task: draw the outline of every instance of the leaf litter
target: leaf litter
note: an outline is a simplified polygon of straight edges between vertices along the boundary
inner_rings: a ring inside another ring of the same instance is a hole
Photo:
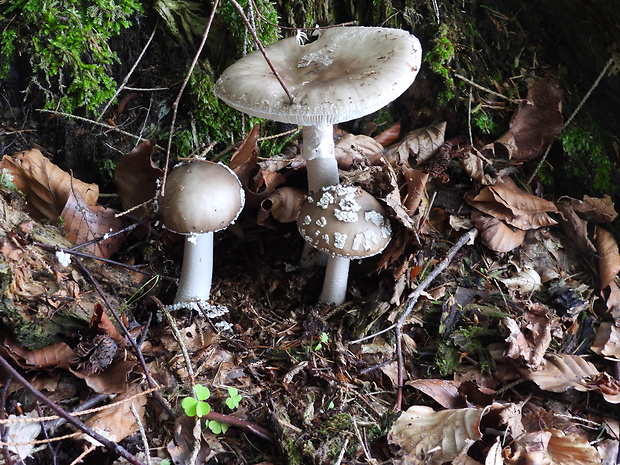
[[[492,144],[473,146],[461,138],[445,139],[445,122],[403,134],[398,124],[374,136],[338,131],[336,144],[342,180],[362,186],[389,205],[397,237],[380,258],[353,264],[349,301],[340,308],[316,303],[323,274],[318,266],[301,269],[298,262],[303,243],[290,223],[305,188],[303,166],[294,143],[285,153],[264,160],[259,157],[259,126],[255,127],[230,160],[246,191],[249,207],[232,230],[217,237],[228,245],[219,253],[212,300],[230,309],[232,332],[219,332],[213,322],[183,310],[174,314],[175,330],[164,321],[155,299],[170,302],[180,264],[180,240],[152,226],[136,234],[122,233],[125,223],[112,208],[97,205],[98,187],[77,181],[34,150],[4,157],[2,167],[11,171],[34,217],[65,222],[59,226],[39,223],[23,212],[23,197],[3,190],[0,247],[10,321],[6,320],[0,353],[36,377],[38,386],[59,386],[58,377],[105,397],[109,405],[86,421],[96,431],[122,444],[146,427],[146,439],[179,464],[198,456],[201,461],[255,457],[251,463],[331,463],[341,452],[354,461],[391,460],[393,464],[508,463],[595,464],[618,445],[618,434],[607,434],[619,420],[610,408],[620,401],[620,386],[613,369],[618,364],[619,258],[617,242],[606,226],[618,216],[609,197],[549,200],[530,192],[519,178],[518,164],[536,158],[554,139],[563,125],[558,84],[548,79],[536,82],[515,113],[508,132]],[[152,140],[122,157],[115,175],[122,208],[129,218],[155,223],[154,209],[148,206],[164,170],[154,161]],[[357,343],[399,320],[419,282],[436,267],[452,243],[471,226],[479,231],[482,243],[462,247],[430,289],[420,294],[397,336],[389,332]],[[210,410],[236,426],[217,436],[181,412],[181,400],[195,382],[211,386]],[[278,210],[265,215],[260,204],[287,187],[296,193],[278,196]],[[239,408],[233,411],[225,400],[231,386],[242,395]],[[72,256],[68,264],[58,263],[57,250]],[[149,246],[150,254],[130,246],[138,241]],[[110,308],[122,311],[120,321],[110,319]],[[133,351],[124,331],[129,331],[140,352]],[[132,265],[149,262],[147,276]],[[403,412],[393,411],[400,394]],[[599,434],[612,444],[596,443]],[[403,349],[397,353],[395,336]]]

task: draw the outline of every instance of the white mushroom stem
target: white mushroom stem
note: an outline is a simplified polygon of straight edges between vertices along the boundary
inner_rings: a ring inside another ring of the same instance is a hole
[[[213,232],[207,232],[207,233],[188,235],[185,240],[183,263],[179,284],[174,302],[176,304],[191,302],[205,302],[209,300],[212,281],[213,267]]]
[[[308,183],[308,190],[311,192],[317,192],[323,187],[339,184],[339,176],[337,163],[334,152],[333,125],[329,124],[321,124],[313,126],[303,126],[303,142],[302,157],[306,160]]]
[[[333,303],[337,305],[341,305],[346,301],[346,296],[350,259],[348,258],[331,256],[329,258],[326,269],[323,288],[319,300],[326,303]]]

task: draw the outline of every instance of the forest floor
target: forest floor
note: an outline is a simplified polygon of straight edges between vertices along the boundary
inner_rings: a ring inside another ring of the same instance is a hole
[[[559,84],[553,78],[532,79],[527,94],[494,103],[513,119],[505,134],[490,142],[455,133],[443,121],[405,132],[397,124],[369,121],[335,131],[342,181],[362,187],[385,203],[395,235],[383,254],[351,263],[347,299],[343,305],[318,303],[325,267],[299,265],[304,243],[294,223],[280,223],[260,203],[283,187],[305,188],[305,169],[299,157],[300,132],[292,134],[279,156],[261,151],[266,130],[257,128],[231,150],[230,164],[246,190],[247,204],[234,226],[216,234],[212,303],[226,310],[216,318],[206,318],[203,312],[171,308],[183,259],[183,239],[163,229],[150,207],[120,217],[116,214],[153,196],[164,171],[164,141],[135,141],[147,110],[143,99],[128,100],[108,129],[53,113],[43,118],[26,108],[4,108],[1,125],[5,152],[0,180],[0,273],[3,295],[0,312],[0,438],[4,463],[49,464],[91,463],[192,464],[381,464],[611,464],[620,463],[620,333],[619,250],[609,227],[618,215],[609,196],[554,197],[532,173],[563,125]],[[123,154],[101,188],[81,182],[56,164],[54,153],[87,145],[112,145]],[[430,90],[423,82],[403,97],[396,108],[410,108]],[[50,401],[71,414],[69,420],[59,418]],[[450,113],[448,120],[466,121],[471,115]],[[94,431],[111,441],[103,446],[91,437]]]

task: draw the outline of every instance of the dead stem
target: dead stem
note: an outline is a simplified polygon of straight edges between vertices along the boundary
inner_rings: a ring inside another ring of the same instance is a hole
[[[189,69],[173,104],[173,112],[166,151],[166,157],[164,167],[164,175],[162,180],[161,191],[162,197],[165,193],[165,186],[167,177],[167,173],[174,132],[178,110],[181,98],[188,84],[194,69],[198,61],[206,43],[215,15],[217,8],[219,4],[219,0],[216,0],[213,5],[212,10],[203,34],[202,38]]]
[[[121,446],[98,433],[89,427],[84,423],[67,412],[51,400],[37,389],[20,374],[4,357],[0,355],[0,366],[11,376],[16,380],[29,392],[38,400],[54,411],[62,418],[80,430],[100,443],[109,450],[123,457],[129,462],[134,465],[144,465],[140,460]]]
[[[294,97],[285,84],[280,75],[271,61],[268,56],[265,49],[257,35],[255,31],[244,12],[242,7],[234,0],[229,0],[234,6],[243,20],[248,30],[252,36],[255,43],[260,51],[264,57],[268,65],[283,89],[288,97],[291,103],[296,102]]]

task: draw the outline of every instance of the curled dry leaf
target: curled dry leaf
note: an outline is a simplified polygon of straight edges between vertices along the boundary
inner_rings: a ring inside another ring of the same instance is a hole
[[[585,437],[575,433],[566,433],[557,429],[552,428],[545,431],[552,433],[547,446],[548,455],[553,465],[597,465],[601,463],[601,458],[596,448],[591,445]]]
[[[288,186],[277,189],[261,202],[261,208],[259,211],[257,221],[259,225],[270,227],[272,218],[281,223],[288,223],[296,221],[299,210],[306,197],[306,192],[297,188]]]
[[[142,142],[136,146],[134,150],[122,156],[117,165],[114,174],[114,179],[120,198],[122,207],[125,211],[154,199],[157,188],[157,182],[163,175],[163,171],[154,163],[152,156],[154,151],[155,143],[154,139]],[[135,217],[144,218],[148,211],[147,206],[138,209],[132,213]]]
[[[474,408],[452,409],[435,412],[432,408],[424,406],[412,406],[397,419],[390,430],[388,436],[389,442],[400,447],[399,454],[404,463],[413,465],[418,464],[439,464],[453,460],[473,442],[479,440],[482,436],[480,429],[481,418],[488,412],[488,408],[480,409]]]
[[[5,155],[0,165],[0,169],[8,169],[14,177],[13,182],[20,191],[25,194],[28,203],[26,207],[31,214],[38,218],[45,217],[52,220],[56,220],[63,210],[71,194],[73,188],[84,200],[85,204],[91,206],[96,204],[99,194],[99,187],[95,184],[88,184],[72,178],[70,174],[64,171],[48,159],[37,149],[32,149],[24,152],[20,152],[10,156]]]
[[[435,379],[417,379],[412,381],[406,382],[406,385],[410,386],[422,392],[430,397],[437,402],[443,407],[449,409],[454,409],[462,406],[463,402],[459,394],[458,388],[460,383],[459,381]]]
[[[104,310],[103,306],[99,303],[95,303],[94,307],[94,311],[89,324],[89,327],[97,329],[100,333],[108,336],[117,344],[121,347],[124,347],[125,343],[125,339],[119,332],[110,319],[108,315]]]
[[[229,165],[230,169],[233,170],[241,182],[243,186],[247,188],[251,175],[256,165],[258,156],[258,148],[257,143],[259,136],[260,125],[256,124],[231,158]]]
[[[20,363],[23,368],[33,367],[42,368],[65,368],[77,361],[77,356],[74,350],[64,342],[57,343],[35,350],[27,350],[20,347],[9,340],[5,340],[3,345],[8,349],[10,354],[16,362]]]
[[[81,244],[95,239],[99,239],[124,228],[124,220],[115,216],[117,211],[100,206],[91,206],[86,203],[77,192],[72,192],[69,197],[61,215],[63,222],[62,228],[68,240],[75,244]],[[101,258],[108,258],[121,248],[126,236],[121,234],[92,243],[83,249]]]
[[[472,206],[487,214],[504,221],[510,225],[523,230],[535,229],[558,224],[555,220],[548,216],[545,212],[558,212],[557,208],[553,203],[521,190],[510,178],[504,177],[502,182],[482,189],[479,194],[472,198],[466,198],[467,202]]]
[[[380,162],[383,155],[384,147],[373,138],[365,135],[355,135],[348,133],[335,143],[334,152],[339,168],[343,170],[348,170],[354,166],[367,164],[374,165]]]
[[[606,230],[599,226],[596,226],[596,244],[599,260],[599,270],[600,288],[604,289],[614,281],[620,269],[620,255],[618,245],[613,235]]]
[[[434,125],[417,129],[407,135],[395,146],[389,149],[387,156],[391,163],[397,165],[401,164],[414,167],[430,159],[444,143],[445,139],[446,122],[441,122]]]
[[[522,230],[510,227],[503,222],[491,216],[486,215],[477,210],[472,210],[471,216],[475,226],[479,232],[483,243],[489,248],[497,252],[508,252],[520,246],[524,241],[526,232]]]
[[[528,92],[527,99],[521,102],[512,119],[508,131],[486,149],[500,157],[505,157],[521,161],[529,160],[540,155],[559,133],[563,126],[563,118],[561,112],[562,92],[557,81],[546,77],[535,82]]]
[[[385,147],[394,143],[400,138],[401,125],[400,120],[388,128],[380,133],[373,137],[378,143]]]
[[[139,384],[134,384],[127,392],[116,397],[114,403],[110,408],[100,411],[86,421],[86,425],[104,437],[115,442],[119,442],[133,433],[137,430],[137,421],[131,409],[132,404],[142,424],[144,422],[145,408],[147,399],[145,395],[137,395],[143,392]],[[101,446],[99,442],[84,434],[79,437],[86,440],[96,446]],[[126,400],[133,396],[137,396],[130,400]]]
[[[533,371],[538,370],[544,362],[544,355],[552,340],[551,331],[551,321],[547,314],[549,309],[541,304],[532,303],[526,309],[523,315],[520,325],[510,318],[505,318],[504,322],[511,332],[506,340],[509,346],[505,356],[521,361]]]
[[[586,380],[590,377],[599,375],[599,372],[594,365],[581,356],[565,354],[550,354],[544,357],[546,364],[544,369],[536,371],[526,370],[523,374],[525,378],[537,384],[541,389],[553,392],[564,392],[568,389],[574,389],[580,391],[587,391],[592,389],[587,386]]]
[[[409,211],[412,217],[417,211],[425,195],[425,187],[429,177],[429,173],[404,166],[401,168],[404,175],[407,188],[407,196],[404,203],[404,207]]]
[[[576,212],[586,220],[597,223],[609,223],[613,221],[617,218],[618,214],[615,209],[615,206],[610,196],[605,194],[603,198],[596,198],[585,195],[583,201],[575,199],[570,199],[570,204],[575,212]]]
[[[590,348],[594,353],[615,359],[616,361],[620,361],[620,329],[617,323],[607,322],[601,322],[597,330],[594,341]]]

